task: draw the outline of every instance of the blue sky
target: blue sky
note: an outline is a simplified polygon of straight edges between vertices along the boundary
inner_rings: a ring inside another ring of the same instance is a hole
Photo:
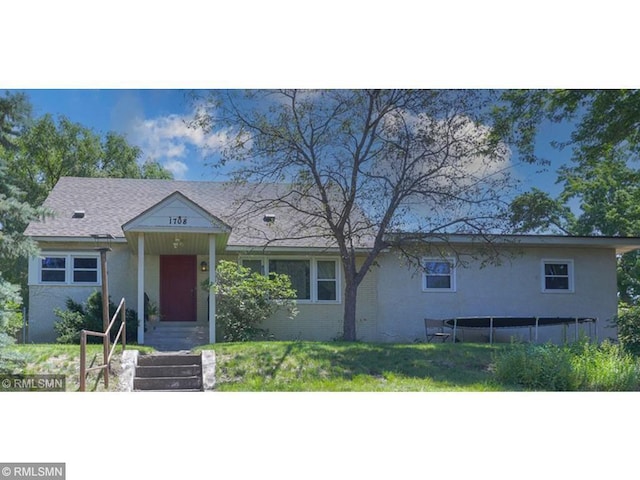
[[[63,115],[102,134],[112,131],[125,135],[129,142],[140,147],[143,152],[142,160],[151,159],[159,162],[173,173],[176,179],[195,180],[212,180],[219,179],[214,169],[206,163],[211,159],[205,152],[207,147],[215,147],[216,136],[208,136],[185,125],[195,110],[188,97],[188,90],[169,89],[31,89],[25,91],[33,105],[35,117],[49,113],[55,116]],[[558,192],[560,187],[555,185],[556,169],[568,160],[570,152],[562,152],[548,146],[552,139],[560,140],[568,137],[569,131],[566,126],[546,124],[542,126],[538,144],[539,152],[552,159],[552,165],[542,172],[539,167],[519,164],[517,158],[513,157],[514,173],[522,181],[521,188],[527,190],[534,186],[554,194]]]
[[[140,147],[144,153],[141,160],[154,159],[170,170],[177,179],[196,180],[212,179],[213,169],[205,167],[205,157],[202,150],[206,140],[199,132],[188,128],[186,124],[193,111],[190,105],[186,90],[170,89],[55,89],[53,90],[24,90],[33,105],[35,117],[49,113],[55,116],[63,115],[74,121],[91,128],[96,132],[102,134],[113,131],[124,135],[129,142]]]

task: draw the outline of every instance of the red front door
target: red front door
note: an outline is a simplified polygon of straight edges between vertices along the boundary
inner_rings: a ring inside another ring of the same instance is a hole
[[[163,321],[196,321],[197,265],[197,256],[179,255],[177,256],[160,256],[160,313]]]

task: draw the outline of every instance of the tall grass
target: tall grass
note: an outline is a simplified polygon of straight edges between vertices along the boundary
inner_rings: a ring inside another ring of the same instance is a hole
[[[496,380],[504,384],[516,386],[528,390],[559,391],[622,391],[637,390],[640,385],[640,369],[636,358],[623,350],[620,346],[607,342],[600,345],[591,344],[587,341],[581,341],[574,344],[562,346],[551,345],[514,344],[509,348],[495,354],[493,368]]]
[[[587,391],[625,391],[636,390],[640,382],[640,373],[638,361],[635,357],[627,352],[619,345],[615,345],[607,341],[599,346],[585,342],[576,343],[572,349],[572,365],[579,380],[580,390]]]

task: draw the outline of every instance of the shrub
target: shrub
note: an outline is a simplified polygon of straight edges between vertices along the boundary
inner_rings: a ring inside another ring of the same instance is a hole
[[[67,310],[56,309],[55,314],[60,320],[54,323],[58,343],[80,343],[80,332],[84,329],[99,332],[103,331],[102,306],[102,299],[101,292],[95,290],[84,303],[78,303],[69,297],[66,301]],[[127,342],[134,342],[137,338],[137,329],[138,323],[137,314],[134,310],[126,309],[126,334]],[[110,333],[111,340],[113,342],[121,324],[117,319]],[[109,298],[109,317],[112,318],[115,313],[117,307]],[[101,337],[87,336],[87,343],[102,343]]]
[[[589,391],[628,391],[637,389],[639,378],[639,372],[637,362],[634,356],[625,351],[621,346],[605,341],[600,346],[586,342],[580,342],[572,346],[573,355],[572,360],[573,367],[580,382],[580,390]]]
[[[621,303],[618,310],[618,315],[613,319],[618,331],[618,339],[624,350],[634,355],[640,355],[640,306],[633,306]]]
[[[3,281],[0,277],[0,332],[12,337],[19,331],[22,326],[23,317],[21,311],[22,299],[20,293],[20,286]]]
[[[296,293],[291,284],[290,278],[286,275],[273,273],[268,277],[232,262],[226,261],[220,261],[216,268],[216,281],[213,287],[216,298],[216,320],[221,329],[223,341],[245,341],[267,337],[269,332],[259,326],[279,309],[284,309],[291,320],[297,313],[295,306]],[[202,285],[206,290],[210,286],[207,281]]]

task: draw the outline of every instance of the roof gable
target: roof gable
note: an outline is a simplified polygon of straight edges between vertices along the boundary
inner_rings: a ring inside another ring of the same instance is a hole
[[[231,227],[180,192],[174,192],[123,225],[121,229],[125,232],[140,232],[151,231],[158,232],[169,231],[173,232],[177,230],[195,233],[230,233]]]

